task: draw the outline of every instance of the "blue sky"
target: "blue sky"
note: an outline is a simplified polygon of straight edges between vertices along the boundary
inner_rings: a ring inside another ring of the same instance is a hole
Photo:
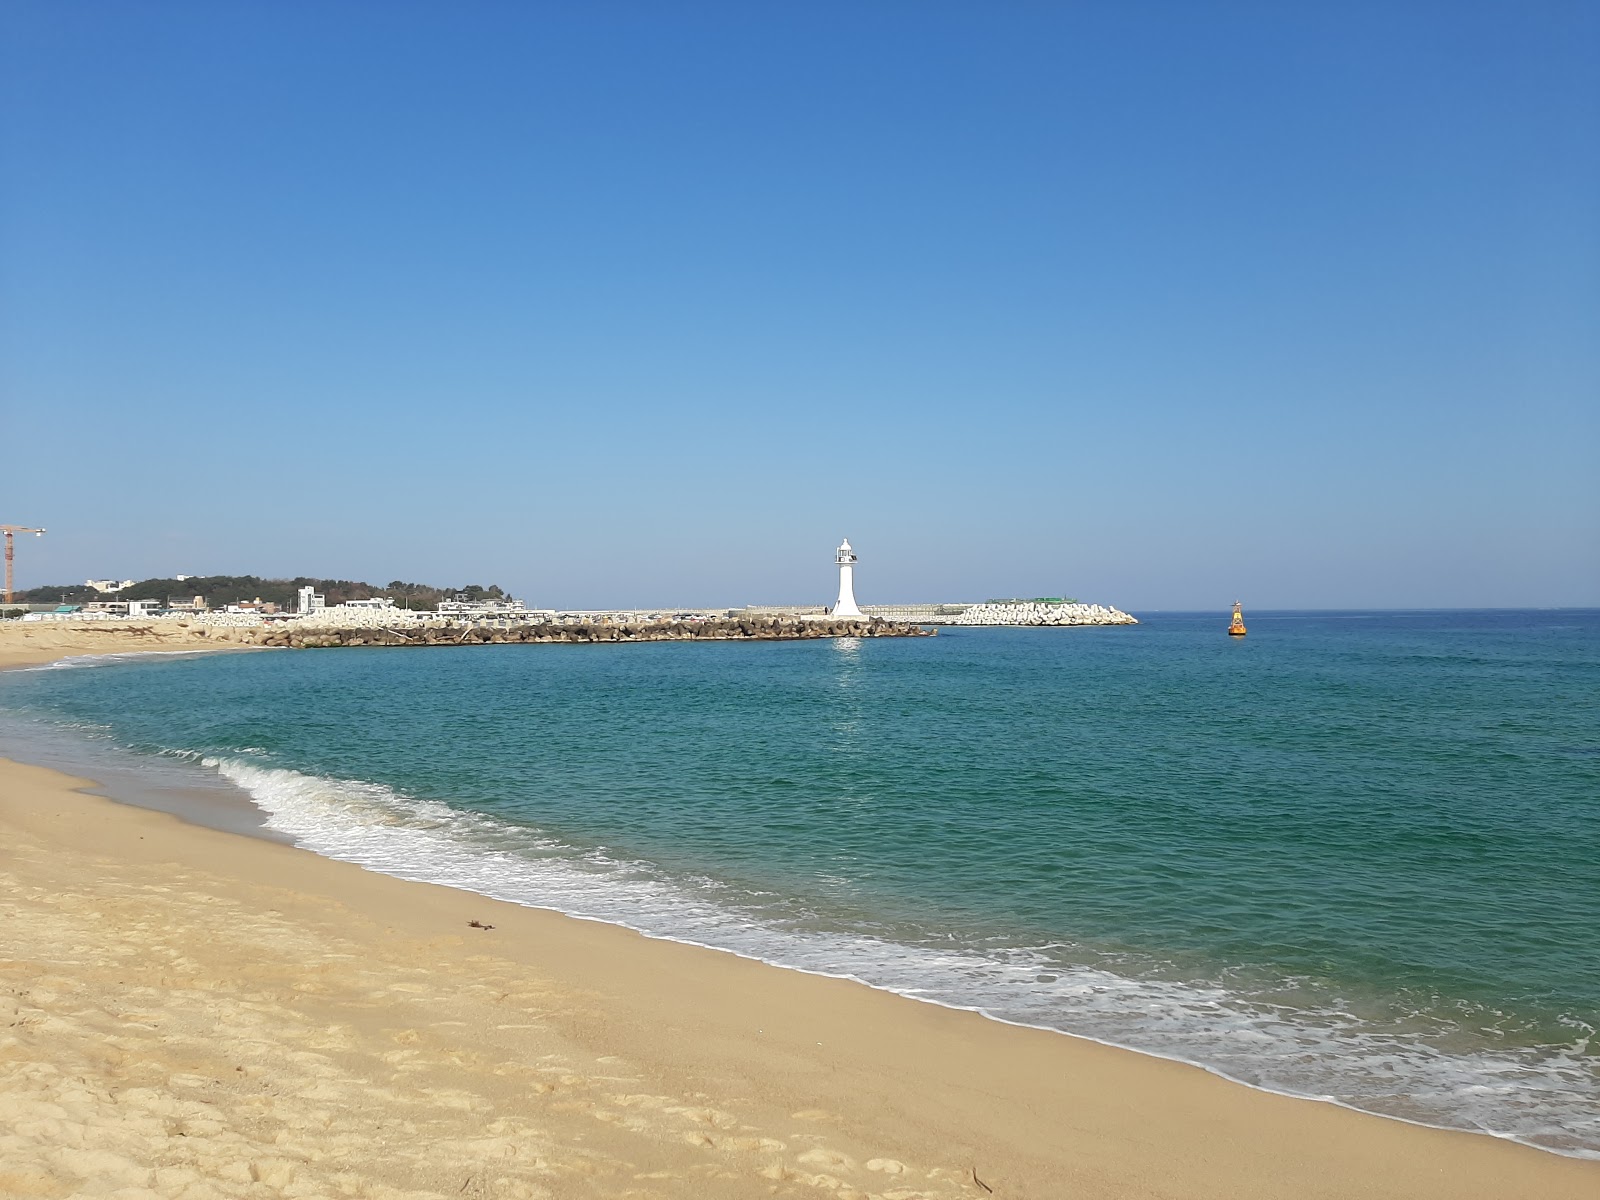
[[[18,548],[19,587],[109,574],[246,573],[489,583],[559,606],[831,600],[833,545],[853,539],[861,602],[1067,593],[1133,608],[1600,604],[1600,8],[1588,3],[659,3],[9,3],[0,9],[0,521],[50,527]]]

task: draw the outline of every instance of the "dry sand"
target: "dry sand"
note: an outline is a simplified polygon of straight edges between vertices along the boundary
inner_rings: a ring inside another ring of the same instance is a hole
[[[252,628],[204,627],[187,622],[168,620],[145,622],[6,621],[0,623],[0,669],[42,663],[69,656],[138,652],[238,649],[254,644],[256,633]]]
[[[1584,1197],[1600,1196],[1600,1167],[1475,1135],[1436,1131],[1251,1090],[1191,1068],[740,959],[427,885],[398,881],[270,842],[200,828],[74,791],[83,781],[0,759],[0,1196],[671,1197],[838,1196],[1016,1198]]]

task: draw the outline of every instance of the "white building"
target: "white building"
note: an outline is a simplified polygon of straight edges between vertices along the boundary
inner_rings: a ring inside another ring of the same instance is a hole
[[[377,610],[393,608],[395,603],[392,598],[379,596],[363,599],[354,599],[346,601],[338,607],[349,609],[360,609]],[[323,607],[319,603],[316,607]]]
[[[828,614],[833,617],[862,618],[864,615],[856,603],[853,587],[853,567],[858,560],[847,538],[836,551],[836,559],[840,575],[838,599]]]
[[[299,589],[297,593],[298,598],[297,611],[300,615],[305,615],[325,609],[325,597],[315,592],[312,586],[308,585]]]
[[[118,592],[124,588],[132,586],[136,581],[131,579],[119,581],[114,579],[91,580],[84,581],[86,586],[101,594],[109,594]]]
[[[491,619],[528,619],[545,614],[549,610],[530,610],[520,601],[511,597],[470,600],[462,593],[452,599],[439,601],[436,612],[439,617],[451,620],[464,621]]]
[[[150,616],[164,606],[162,601],[151,599],[123,601],[95,601],[83,606],[80,613],[84,616],[140,618]]]

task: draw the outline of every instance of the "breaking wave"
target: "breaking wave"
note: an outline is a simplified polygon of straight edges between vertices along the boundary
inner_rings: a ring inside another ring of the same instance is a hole
[[[1478,1009],[1447,1028],[1422,999],[1374,1019],[1343,997],[1297,979],[1253,979],[1226,972],[1200,979],[1152,963],[1121,963],[1103,950],[1059,941],[1027,946],[990,938],[960,942],[946,931],[905,925],[867,930],[777,896],[690,874],[672,875],[650,862],[566,843],[532,828],[361,781],[329,779],[231,757],[208,757],[202,761],[250,794],[267,815],[267,826],[313,852],[401,878],[446,885],[502,900],[627,927],[653,937],[720,949],[782,967],[853,980],[901,995],[1183,1061],[1264,1090],[1321,1100],[1422,1124],[1482,1132],[1568,1155],[1600,1159],[1600,1090],[1592,1023],[1573,1016],[1561,1043],[1527,1047],[1492,1043],[1499,1014]]]

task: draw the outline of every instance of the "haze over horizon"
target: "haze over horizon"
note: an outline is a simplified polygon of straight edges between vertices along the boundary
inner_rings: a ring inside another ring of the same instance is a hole
[[[1293,11],[1253,4],[733,4],[53,4],[16,0],[0,15],[0,419],[0,522],[48,527],[17,545],[17,587],[191,573],[498,584],[542,607],[829,602],[833,548],[847,535],[859,551],[862,604],[1063,593],[1128,609],[1600,606],[1600,15],[1578,2],[1361,4]]]

